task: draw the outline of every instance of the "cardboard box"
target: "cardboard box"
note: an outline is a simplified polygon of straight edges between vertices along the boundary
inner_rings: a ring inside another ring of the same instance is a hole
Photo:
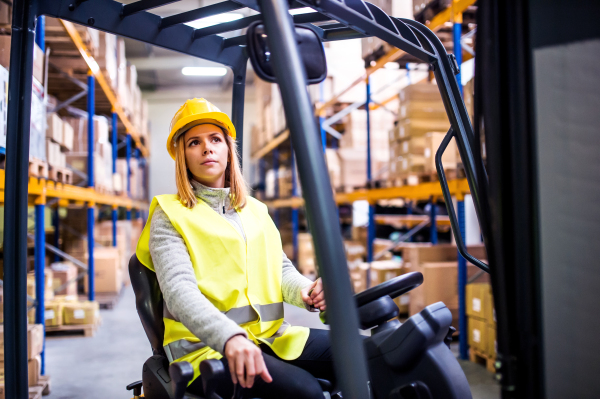
[[[46,137],[52,140],[56,143],[61,143],[63,139],[63,122],[59,115],[55,113],[51,113],[47,115],[47,124]]]
[[[61,144],[69,151],[73,151],[74,130],[72,125],[63,122],[62,124],[63,128],[62,135],[62,139]]]
[[[486,324],[487,330],[487,347],[486,354],[495,360],[497,357],[497,331],[495,325]]]
[[[33,70],[33,77],[40,82],[44,82],[44,53],[40,47],[35,42],[34,44]]]
[[[11,25],[12,23],[12,6],[4,2],[0,2],[0,25]]]
[[[41,355],[38,355],[28,361],[28,386],[34,386],[38,384],[41,373]]]
[[[77,276],[77,267],[72,263],[68,261],[63,262],[56,262],[51,264],[51,268],[53,272],[53,289],[55,290],[64,284],[68,282],[70,283],[67,286],[55,294],[60,295],[77,295],[77,282],[74,280]]]
[[[486,323],[481,319],[474,317],[468,317],[467,321],[468,335],[468,343],[471,348],[482,352],[485,354],[487,353],[487,349],[488,341],[487,335],[488,331]]]
[[[391,137],[392,141],[399,141],[411,137],[419,137],[423,136],[429,132],[447,132],[450,127],[450,122],[447,120],[433,119],[435,120],[419,119],[407,119],[399,121],[392,131]]]
[[[41,353],[43,349],[44,339],[44,330],[42,324],[29,324],[27,327],[27,351],[28,359],[32,359],[37,356]],[[0,357],[3,358],[4,345],[3,326],[4,325],[0,324]]]
[[[44,88],[35,76],[33,77],[31,106],[30,129],[30,143],[29,156],[46,162],[46,139],[45,126],[46,114],[44,104]]]
[[[441,99],[438,101],[407,101],[400,104],[398,112],[398,119],[422,119],[433,120],[438,119],[442,121],[449,121],[443,103]]]
[[[328,148],[325,151],[325,155],[329,176],[331,184],[334,189],[342,186],[341,165],[337,150]]]
[[[97,247],[94,251],[94,288],[96,293],[119,293],[123,284],[123,269],[121,265],[121,259],[119,255],[119,251],[117,247],[105,247],[101,248]],[[88,280],[87,275],[84,278],[84,291],[87,292],[88,286]],[[90,260],[86,254],[86,263]]]
[[[447,132],[430,132],[425,135],[425,146],[424,150],[425,164],[425,172],[427,173],[436,172],[435,159],[436,154]],[[456,144],[456,140],[452,140],[448,145],[442,156],[442,163],[445,170],[448,169],[455,170],[457,167],[457,156],[458,152]]]
[[[355,294],[364,291],[367,287],[367,275],[369,268],[368,264],[364,263],[356,263],[349,265],[349,271],[350,277],[353,288]]]
[[[11,39],[11,35],[0,35],[0,65],[8,70],[10,66],[10,57]]]
[[[401,90],[399,94],[400,101],[401,105],[409,102],[440,102],[442,101],[438,86],[432,83],[418,83],[407,86]]]
[[[346,258],[349,264],[357,261],[362,263],[366,254],[366,247],[360,242],[348,240],[345,240],[344,243]]]
[[[305,275],[317,275],[317,270],[313,244],[312,237],[310,233],[298,233],[298,268],[301,273]]]
[[[68,302],[63,304],[63,321],[65,325],[86,325],[95,324],[99,318],[99,306],[97,302],[91,302],[87,301],[85,302]]]
[[[473,283],[471,284],[467,284],[465,289],[466,297],[466,314],[472,317],[476,317],[480,319],[485,320],[485,316],[484,312],[486,297],[485,293],[487,284],[479,283]]]
[[[45,325],[48,327],[55,327],[59,326],[63,324],[63,319],[62,315],[63,311],[63,302],[59,301],[47,301],[45,304],[45,311],[44,315],[45,321]]]

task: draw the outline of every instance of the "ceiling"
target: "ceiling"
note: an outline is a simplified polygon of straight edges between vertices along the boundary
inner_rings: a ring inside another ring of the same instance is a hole
[[[179,87],[188,89],[193,86],[201,86],[205,89],[211,89],[216,91],[230,89],[232,81],[232,73],[228,68],[225,76],[217,77],[186,76],[182,74],[182,68],[188,66],[221,66],[220,64],[182,54],[131,39],[125,37],[127,61],[136,66],[138,77],[138,84],[143,91],[173,90]],[[149,11],[155,14],[164,17],[173,15],[212,4],[221,2],[223,0],[181,0]],[[248,16],[257,12],[247,9],[241,9],[234,12]],[[242,31],[236,31],[221,35],[225,37],[240,35]],[[251,84],[255,75],[249,71],[246,84]],[[120,0],[126,4],[131,3],[137,0]]]

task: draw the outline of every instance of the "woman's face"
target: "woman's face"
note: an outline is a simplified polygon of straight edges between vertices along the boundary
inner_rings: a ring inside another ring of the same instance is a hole
[[[202,124],[194,127],[188,130],[184,136],[185,154],[186,164],[195,180],[209,187],[216,188],[223,188],[225,183],[225,172],[228,162],[229,151],[223,131],[218,126],[209,124]]]

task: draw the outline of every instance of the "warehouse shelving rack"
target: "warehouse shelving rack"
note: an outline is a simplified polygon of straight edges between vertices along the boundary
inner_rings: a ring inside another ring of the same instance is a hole
[[[27,183],[27,204],[35,207],[34,219],[35,231],[34,236],[28,235],[34,242],[34,265],[36,284],[36,298],[45,298],[44,275],[46,248],[53,252],[56,260],[63,258],[71,261],[88,272],[88,298],[91,302],[95,299],[94,282],[94,251],[95,243],[93,239],[88,240],[89,261],[86,265],[58,249],[59,227],[58,209],[62,207],[75,206],[87,206],[87,237],[94,237],[94,211],[97,206],[110,206],[112,210],[112,246],[117,247],[117,230],[118,208],[126,209],[126,218],[131,221],[133,209],[139,217],[148,207],[148,201],[135,200],[128,197],[107,194],[97,191],[94,187],[94,146],[89,145],[87,157],[87,188],[50,180],[43,177],[29,177]],[[62,83],[67,80],[76,84],[82,91],[57,105],[53,111],[74,104],[83,96],[87,97],[86,111],[80,112],[88,117],[88,143],[94,143],[94,128],[93,117],[96,113],[95,101],[97,95],[109,103],[111,108],[111,124],[113,149],[112,158],[112,173],[116,173],[118,133],[118,121],[126,128],[127,186],[127,193],[130,194],[130,161],[132,152],[131,139],[135,141],[136,151],[147,156],[149,153],[137,131],[125,113],[116,96],[107,82],[102,72],[74,26],[71,22],[60,20],[67,34],[89,68],[89,72],[86,84],[62,72],[57,78]],[[54,210],[53,220],[54,228],[54,245],[46,244],[45,223],[45,206],[52,206]],[[35,35],[35,43],[45,52],[45,16],[40,16],[37,20]],[[45,325],[45,312],[44,301],[38,299],[35,303],[35,323]],[[0,170],[0,204],[5,204],[5,170]],[[41,353],[41,374],[45,375],[45,352]],[[101,90],[96,93],[96,82]]]
[[[446,224],[446,219],[442,222],[436,214],[435,199],[443,197],[439,183],[434,183],[423,183],[413,186],[359,189],[349,193],[335,194],[336,204],[347,204],[360,200],[366,200],[370,203],[367,242],[367,263],[374,260],[373,244],[375,239],[375,201],[383,199],[402,198],[409,201],[431,201],[429,216],[430,241],[437,245],[437,225]],[[370,111],[395,98],[395,96],[378,104],[373,102],[371,94],[370,77],[389,62],[393,62],[409,54],[401,49],[394,48],[377,60],[374,65],[367,67],[364,74],[330,99],[316,106],[315,114],[322,127],[326,111],[336,105],[341,96],[360,84],[366,84],[366,100],[363,106],[367,112],[367,182],[372,182],[370,139]],[[452,4],[433,17],[427,25],[434,32],[452,21],[454,52],[458,66],[462,64],[462,13],[475,4],[477,0],[455,0]],[[266,201],[267,205],[274,210],[274,220],[278,222],[279,208],[292,208],[292,240],[295,257],[298,252],[298,240],[299,226],[298,209],[304,205],[303,199],[297,197],[297,182],[292,152],[291,161],[292,179],[292,198],[278,199],[278,177],[275,178],[275,199]],[[290,139],[289,129],[285,129],[253,154],[251,160],[261,162],[260,173],[261,186],[264,186],[265,178],[263,158],[270,154],[273,159],[273,170],[279,164],[277,148]],[[461,229],[462,240],[466,240],[464,196],[470,192],[466,179],[450,181],[451,195],[457,198],[458,220]],[[459,331],[466,331],[466,316],[465,287],[467,283],[467,266],[465,258],[458,254],[459,289]],[[459,336],[460,355],[463,360],[468,358],[468,350],[466,333]],[[459,87],[462,94],[460,73],[456,76]],[[322,139],[325,143],[325,129],[321,128]],[[367,273],[367,287],[370,286],[370,274]]]
[[[127,5],[111,0],[78,1],[32,0],[16,0],[14,4],[9,91],[9,109],[5,195],[5,226],[12,228],[13,234],[5,236],[5,338],[6,392],[9,397],[23,399],[27,397],[25,269],[26,241],[26,211],[28,151],[34,33],[37,16],[47,15],[227,65],[234,71],[232,122],[238,127],[239,140],[238,145],[242,144],[242,124],[247,54],[244,47],[245,36],[225,38],[217,34],[244,28],[260,17],[255,16],[198,30],[181,23],[229,11],[234,7],[247,7],[262,13],[276,76],[287,76],[279,84],[302,181],[308,219],[314,239],[317,257],[325,287],[336,287],[326,291],[332,332],[336,337],[331,344],[340,386],[347,398],[364,398],[368,396],[366,363],[358,332],[358,318],[356,312],[348,308],[352,293],[329,180],[326,174],[321,173],[325,168],[322,146],[312,119],[313,111],[306,90],[306,82],[292,28],[292,22],[307,24],[331,20],[339,22],[328,28],[311,25],[323,41],[340,40],[374,35],[436,67],[434,71],[452,126],[447,137],[455,136],[465,167],[467,180],[486,238],[487,234],[487,179],[477,156],[471,151],[472,131],[454,74],[459,71],[453,58],[448,56],[439,39],[426,27],[412,20],[391,18],[378,8],[361,0],[304,0],[292,2],[291,8],[309,6],[316,12],[290,17],[286,0],[242,0],[228,1],[165,18],[152,14],[148,10],[172,2],[172,0],[141,0]],[[459,246],[467,257],[466,248]]]

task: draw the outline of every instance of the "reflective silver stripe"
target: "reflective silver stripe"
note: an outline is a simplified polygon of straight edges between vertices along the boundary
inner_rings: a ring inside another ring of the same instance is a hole
[[[191,342],[185,339],[180,339],[182,340],[175,341],[163,347],[167,356],[168,360],[171,362],[184,356],[191,353],[206,347],[206,344],[202,342]]]
[[[232,308],[224,314],[239,325],[258,320],[258,315],[254,309],[256,308],[260,314],[260,318],[262,322],[266,322],[275,321],[284,318],[284,307],[282,302],[264,305],[255,305],[253,307],[249,305],[237,308]]]
[[[169,310],[166,304],[166,302],[163,302],[163,318],[169,319],[172,320],[179,322],[180,320],[175,317]]]
[[[248,305],[248,306],[241,307],[237,308],[233,308],[228,311],[224,313],[228,318],[235,322],[239,325],[258,320],[258,315],[252,307]]]
[[[276,338],[282,337],[284,333],[287,328],[291,326],[288,322],[284,321],[283,321],[282,325],[279,328],[274,335],[269,338],[263,340],[266,341],[270,344],[272,344]]]
[[[274,303],[265,305],[255,305],[259,311],[261,317],[261,321],[265,322],[274,321],[284,318],[284,309],[283,302],[278,303]]]

